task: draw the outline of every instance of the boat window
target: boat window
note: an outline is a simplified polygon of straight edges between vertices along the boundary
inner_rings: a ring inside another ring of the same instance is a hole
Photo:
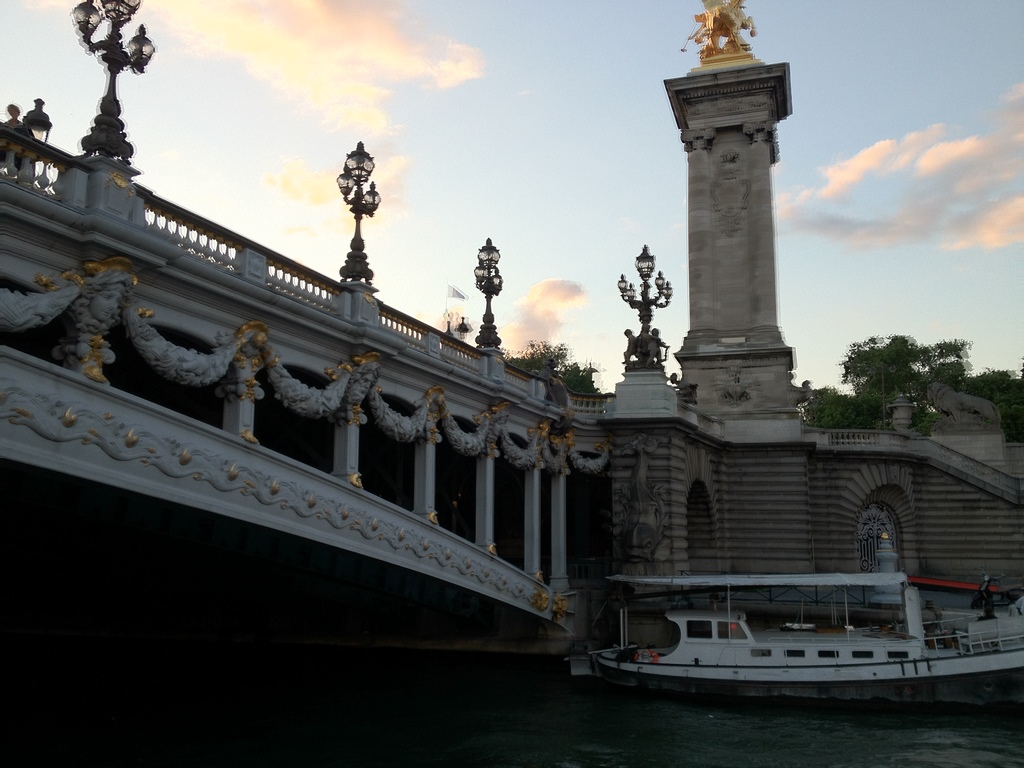
[[[888,651],[888,658],[893,659],[905,659],[909,658],[909,653],[906,651]]]
[[[772,650],[769,648],[751,648],[751,655],[754,657],[770,657],[772,654]]]
[[[869,659],[874,657],[874,652],[870,650],[855,650],[851,652],[853,658],[869,658]]]
[[[818,650],[818,658],[838,658],[838,651],[834,650]]]
[[[743,627],[737,622],[718,621],[717,631],[719,639],[747,639],[747,635]]]
[[[802,649],[786,649],[786,657],[792,657],[801,658],[805,656],[805,651]]]
[[[687,636],[690,638],[710,639],[713,637],[712,632],[712,622],[709,620],[687,620]]]

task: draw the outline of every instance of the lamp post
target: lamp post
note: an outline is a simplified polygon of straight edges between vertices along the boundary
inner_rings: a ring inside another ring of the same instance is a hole
[[[108,74],[107,89],[100,102],[99,110],[89,134],[82,138],[81,145],[85,155],[100,155],[121,160],[128,165],[135,149],[127,140],[121,115],[120,103],[116,95],[116,82],[118,74],[127,68],[138,74],[142,73],[155,52],[155,47],[146,35],[145,26],[140,26],[137,33],[128,43],[127,47],[122,46],[121,30],[131,19],[143,0],[100,0],[99,8],[93,0],[85,0],[73,9],[72,16],[88,54],[97,54],[106,66]],[[105,17],[109,26],[107,36],[97,43],[91,39]]]
[[[469,323],[466,321],[464,316],[458,316],[452,310],[448,310],[443,314],[446,321],[446,334],[450,336],[454,336],[464,341],[472,329]],[[457,317],[460,321],[453,329],[452,325]]]
[[[361,233],[361,221],[364,215],[372,218],[382,199],[377,192],[374,181],[369,183],[369,188],[364,192],[363,187],[375,168],[374,158],[365,151],[363,142],[358,142],[356,149],[347,155],[343,172],[337,178],[339,189],[355,218],[355,231],[345,263],[340,272],[342,281],[364,281],[370,286],[374,274],[368,265]]]
[[[655,258],[650,252],[648,246],[644,245],[642,251],[635,261],[635,265],[641,280],[641,287],[639,297],[635,285],[627,281],[623,273],[617,284],[622,299],[638,312],[641,325],[640,335],[634,337],[630,330],[625,331],[629,341],[624,358],[626,370],[642,368],[662,368],[661,348],[665,346],[661,341],[658,329],[651,329],[654,308],[667,308],[673,295],[673,288],[660,270],[653,283],[657,291],[652,297],[650,280],[655,268]]]
[[[500,254],[499,250],[493,246],[492,241],[488,238],[485,245],[479,250],[478,257],[479,263],[474,272],[476,280],[476,287],[484,294],[486,301],[483,323],[475,340],[478,347],[487,348],[499,348],[502,342],[498,335],[491,307],[491,299],[500,293],[503,286],[503,280],[498,269]]]
[[[43,111],[44,101],[38,98],[34,100],[35,105],[33,109],[26,113],[23,120],[23,124],[30,132],[35,139],[43,142],[47,141],[52,125],[47,114]]]

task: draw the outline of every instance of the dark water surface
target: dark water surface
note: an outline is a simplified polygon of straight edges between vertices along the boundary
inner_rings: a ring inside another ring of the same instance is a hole
[[[3,693],[8,766],[264,767],[335,768],[346,766],[495,766],[505,768],[625,768],[635,766],[766,766],[1024,768],[1024,721],[1010,715],[849,712],[756,705],[738,707],[700,706],[671,699],[642,697],[610,688],[597,679],[572,678],[562,660],[385,651],[369,654],[334,648],[251,645],[137,643],[17,638],[5,640]]]

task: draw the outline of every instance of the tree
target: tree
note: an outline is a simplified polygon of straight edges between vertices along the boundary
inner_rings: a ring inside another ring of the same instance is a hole
[[[831,387],[818,389],[803,409],[806,423],[811,426],[836,429],[884,429],[890,425],[884,406],[902,395],[916,406],[911,427],[922,434],[929,434],[931,425],[942,416],[931,407],[927,393],[927,386],[936,380],[954,389],[988,399],[999,408],[1004,431],[1009,442],[1024,441],[1024,380],[1009,371],[989,371],[971,376],[967,355],[972,342],[958,339],[940,341],[932,345],[920,345],[910,336],[892,335],[887,337],[873,337],[851,344],[840,363],[843,371],[841,382],[852,389],[852,395]]]
[[[995,370],[989,369],[982,373],[968,378],[963,391],[993,402],[1000,412],[1001,426],[1008,442],[1024,442],[1024,379],[1007,370]]]
[[[573,354],[565,343],[554,345],[546,341],[531,340],[525,349],[505,353],[505,363],[536,374],[542,370],[549,359],[554,360],[555,368],[565,385],[570,391],[582,394],[597,394],[598,392],[593,382],[592,373],[575,362]]]
[[[860,396],[841,392],[835,387],[826,386],[819,389],[815,389],[811,398],[802,408],[807,425],[828,429],[877,429],[881,416],[882,401],[881,397],[873,395]]]

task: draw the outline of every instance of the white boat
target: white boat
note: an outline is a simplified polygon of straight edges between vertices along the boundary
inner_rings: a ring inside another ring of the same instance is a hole
[[[866,573],[862,574],[738,575],[654,577],[612,576],[612,580],[628,583],[639,589],[686,589],[689,602],[695,593],[725,592],[725,600],[708,600],[707,608],[672,608],[664,615],[674,627],[675,640],[664,647],[639,647],[621,635],[619,646],[591,653],[594,672],[613,684],[676,693],[707,700],[738,697],[799,701],[1001,706],[1024,707],[1024,615],[982,617],[976,612],[939,616],[929,607],[923,614],[920,595],[903,573]],[[735,604],[743,593],[763,599],[771,588],[815,589],[833,597],[833,606],[841,606],[846,620],[807,631],[785,631],[779,626],[763,629]],[[870,588],[900,622],[859,627],[851,626],[848,594]]]

